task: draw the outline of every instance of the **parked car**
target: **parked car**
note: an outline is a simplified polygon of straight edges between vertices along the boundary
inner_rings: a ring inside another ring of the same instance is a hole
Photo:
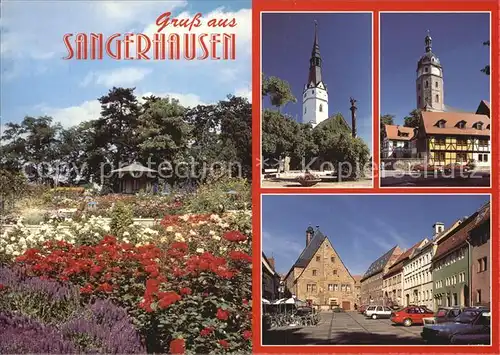
[[[442,172],[442,167],[433,165],[419,164],[415,164],[417,165],[412,166],[412,171],[419,172],[425,172],[434,173],[435,171],[440,172]]]
[[[423,321],[424,325],[429,324],[437,324],[441,323],[450,322],[454,320],[462,311],[462,308],[458,307],[440,307],[435,313],[433,317],[429,317],[423,318]]]
[[[491,342],[491,313],[487,310],[479,308],[466,308],[451,322],[447,322],[439,324],[425,325],[421,333],[423,340],[429,344],[455,344],[470,345],[474,344],[489,345]]]
[[[369,306],[367,305],[362,305],[359,307],[358,308],[359,313],[364,314],[364,311],[365,313],[367,307]]]
[[[462,172],[465,173],[469,172],[471,170],[469,165],[465,163],[452,163],[445,165],[443,169],[445,173],[449,174],[453,172],[453,173],[458,174]]]
[[[391,321],[396,324],[401,324],[408,327],[414,324],[424,324],[423,318],[431,317],[435,314],[425,306],[408,306],[401,310],[396,311],[392,313],[391,317]]]
[[[393,312],[391,308],[386,306],[370,306],[365,310],[364,314],[366,317],[374,319],[383,318],[390,318],[392,313]]]

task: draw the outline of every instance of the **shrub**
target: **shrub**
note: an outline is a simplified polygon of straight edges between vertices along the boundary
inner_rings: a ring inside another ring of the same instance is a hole
[[[194,213],[222,213],[229,210],[240,210],[250,208],[251,198],[251,187],[247,180],[231,178],[224,178],[214,183],[208,183],[199,187],[195,193],[187,196],[184,202],[184,211]]]
[[[127,205],[122,202],[118,202],[114,207],[112,212],[111,219],[110,227],[111,229],[111,233],[117,236],[121,237],[126,229],[133,223],[133,214],[131,208]]]

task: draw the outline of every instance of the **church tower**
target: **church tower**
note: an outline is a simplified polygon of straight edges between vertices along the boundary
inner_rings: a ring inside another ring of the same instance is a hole
[[[444,111],[445,107],[444,102],[443,71],[439,59],[432,51],[432,39],[428,31],[427,35],[425,38],[425,49],[426,53],[419,59],[417,66],[416,93],[417,99],[417,108],[426,111]]]
[[[303,95],[303,123],[311,123],[314,128],[317,125],[328,118],[328,94],[326,85],[323,83],[321,71],[322,61],[320,54],[319,48],[317,28],[317,22],[315,22],[315,34],[311,57],[310,60],[308,81],[304,88]]]

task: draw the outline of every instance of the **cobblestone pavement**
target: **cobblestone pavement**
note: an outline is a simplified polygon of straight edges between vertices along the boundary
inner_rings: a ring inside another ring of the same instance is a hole
[[[357,312],[351,312],[339,313],[325,312],[321,313],[321,318],[320,322],[317,326],[303,327],[286,327],[276,328],[263,333],[263,345],[352,345],[356,344],[369,345],[375,345],[379,344],[388,345],[420,345],[424,344],[419,333],[422,331],[422,326],[415,326],[408,327],[393,325],[389,319],[379,319],[375,320],[366,318]]]

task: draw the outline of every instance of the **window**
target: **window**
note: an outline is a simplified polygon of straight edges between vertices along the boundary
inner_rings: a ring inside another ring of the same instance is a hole
[[[328,284],[328,291],[333,291],[333,284]]]
[[[439,103],[439,95],[435,95],[435,99],[436,103]]]
[[[421,87],[419,83],[417,86],[417,90],[420,91]]]
[[[482,257],[484,258],[478,259],[478,272],[483,272],[487,270],[487,257]]]
[[[424,69],[425,73],[429,72],[428,71],[428,68],[426,66]]]
[[[319,112],[323,112],[323,106],[321,103],[319,107]]]
[[[461,128],[459,129],[464,129],[465,127],[465,123],[466,125],[465,121],[461,121],[457,123],[456,127]]]
[[[312,90],[312,94],[314,94],[314,90]]]
[[[332,256],[331,258],[331,262],[334,263],[335,263],[335,257]]]
[[[341,287],[341,291],[344,292],[346,291],[346,285],[342,284]]]
[[[465,153],[456,153],[456,161],[459,162],[467,162],[467,154]]]
[[[428,81],[425,81],[425,88],[428,88],[429,84]]]
[[[475,128],[478,130],[482,130],[483,128],[483,124],[482,122],[478,122],[475,124]]]
[[[483,160],[484,162],[488,162],[488,155],[486,154],[484,154],[484,159]]]
[[[420,106],[421,102],[421,96],[418,96],[418,103]]]
[[[436,138],[436,145],[445,145],[445,139],[443,138]]]
[[[318,263],[321,259],[321,257],[320,256],[316,256],[316,260]]]
[[[488,140],[479,140],[479,146],[483,148],[489,147],[488,146]]]
[[[304,108],[304,114],[308,113],[307,112],[307,108],[305,106]]]
[[[337,275],[337,270],[333,270],[333,275]]]
[[[316,292],[316,284],[307,284],[307,292],[314,292],[312,293]]]
[[[350,285],[346,285],[346,290],[347,292],[351,292],[351,286]]]
[[[436,80],[435,84],[435,88],[438,88],[439,86],[439,84]]]
[[[476,303],[480,304],[481,302],[481,289],[477,289],[479,290],[476,290]]]
[[[483,161],[483,156],[484,155],[480,154],[478,156],[478,161],[481,162]]]
[[[445,128],[445,122],[444,120],[440,120],[439,122],[438,120],[437,126],[440,128]]]
[[[334,284],[334,291],[338,291],[338,284]]]
[[[313,276],[317,276],[317,270],[312,270],[312,274]]]

